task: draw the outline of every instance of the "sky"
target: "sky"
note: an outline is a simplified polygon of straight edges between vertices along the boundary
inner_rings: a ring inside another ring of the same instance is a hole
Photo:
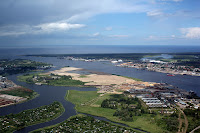
[[[42,46],[75,45],[185,45],[189,46],[195,45],[200,46],[200,0],[72,0],[1,0],[0,3],[0,47],[25,47]]]

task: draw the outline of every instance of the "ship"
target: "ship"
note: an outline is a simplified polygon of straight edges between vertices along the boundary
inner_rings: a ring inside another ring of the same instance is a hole
[[[171,74],[167,74],[167,76],[176,76],[172,74]]]

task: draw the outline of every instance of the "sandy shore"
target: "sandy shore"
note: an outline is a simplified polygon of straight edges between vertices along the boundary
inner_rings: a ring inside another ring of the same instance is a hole
[[[120,76],[108,74],[103,74],[96,72],[98,74],[94,74],[94,72],[93,72],[90,74],[82,75],[78,73],[75,72],[77,71],[87,71],[81,68],[69,67],[65,67],[58,70],[48,72],[51,73],[58,75],[70,75],[75,80],[79,80],[87,83],[84,85],[96,85],[94,86],[103,85],[119,85],[127,83],[134,84],[141,84],[148,85],[148,82],[136,81],[132,79],[127,78]],[[74,72],[72,72],[73,70]]]

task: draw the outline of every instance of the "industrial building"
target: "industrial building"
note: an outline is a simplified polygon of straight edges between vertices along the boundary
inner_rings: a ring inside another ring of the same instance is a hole
[[[142,98],[142,99],[146,104],[148,107],[153,107],[151,108],[156,107],[167,107],[167,105],[165,105],[157,98]]]

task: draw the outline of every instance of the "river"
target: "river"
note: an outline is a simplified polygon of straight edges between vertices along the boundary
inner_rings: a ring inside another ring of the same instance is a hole
[[[166,76],[166,74],[162,73],[146,71],[147,70],[138,70],[134,68],[127,68],[117,67],[112,64],[109,62],[93,62],[75,61],[60,59],[58,59],[54,57],[28,57],[18,56],[17,58],[29,59],[53,64],[53,65],[57,67],[45,71],[49,71],[53,70],[58,69],[65,66],[77,67],[96,71],[109,73],[111,74],[115,74],[132,77],[142,79],[143,81],[156,82],[166,82],[182,89],[189,90],[187,91],[191,90],[195,91],[200,97],[200,77],[196,77],[183,75],[177,75],[173,77]],[[41,95],[40,96],[34,99],[27,102],[2,108],[0,108],[0,115],[4,115],[12,113],[18,113],[22,111],[27,109],[31,109],[39,107],[43,105],[51,104],[54,101],[58,101],[62,103],[65,108],[65,111],[63,115],[56,119],[49,122],[39,124],[27,127],[17,132],[27,132],[40,128],[47,126],[56,124],[61,122],[65,120],[71,116],[76,114],[76,111],[74,109],[74,105],[64,99],[67,90],[74,90],[89,91],[96,90],[96,88],[90,88],[68,87],[60,87],[44,85],[40,86],[35,85],[17,81],[17,75],[13,75],[8,77],[8,78],[16,83],[16,84],[24,86],[33,90],[39,93]]]

